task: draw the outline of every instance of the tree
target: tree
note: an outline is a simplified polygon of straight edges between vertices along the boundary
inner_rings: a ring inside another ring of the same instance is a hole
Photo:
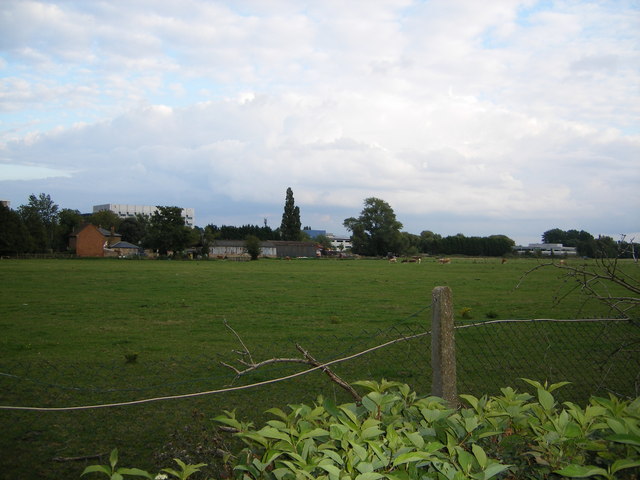
[[[40,193],[37,197],[33,193],[29,197],[29,201],[27,205],[20,205],[18,211],[32,238],[32,245],[33,251],[51,251],[56,240],[54,240],[58,221],[58,205],[56,205],[48,194]]]
[[[58,218],[58,225],[56,237],[56,249],[59,251],[65,251],[68,247],[69,236],[83,223],[83,218],[81,213],[77,210],[65,208],[60,211]]]
[[[321,234],[316,236],[313,240],[316,243],[320,245],[326,250],[330,250],[332,247],[331,239],[325,235]]]
[[[364,207],[358,218],[351,217],[344,220],[343,224],[352,234],[353,252],[361,255],[384,256],[391,252],[397,253],[402,248],[402,239],[400,231],[402,224],[397,219],[391,206],[382,199],[371,197],[364,200]]]
[[[417,235],[406,232],[401,232],[402,247],[400,253],[407,256],[414,256],[421,252],[420,251],[421,237]]]
[[[439,252],[439,248],[442,237],[440,234],[436,234],[431,231],[422,231],[420,235],[421,241],[421,252],[431,254],[435,254]]]
[[[280,229],[281,231],[282,240],[298,241],[301,237],[301,224],[299,207],[295,206],[292,188],[288,187],[286,193],[286,198],[282,220]]]
[[[138,245],[142,242],[145,237],[150,219],[142,215],[137,215],[134,217],[128,217],[122,220],[118,228],[118,233],[122,234],[122,240],[133,244]]]
[[[248,235],[245,240],[245,247],[252,260],[257,260],[261,252],[261,243],[259,238],[253,235]]]
[[[19,214],[4,205],[0,205],[0,255],[15,255],[29,251],[30,239],[29,233]]]
[[[109,210],[101,210],[93,213],[89,218],[89,222],[104,229],[109,230],[113,228],[118,232],[120,225],[123,220],[115,213]]]
[[[161,255],[167,255],[169,251],[178,252],[184,250],[189,240],[189,229],[185,225],[185,221],[181,214],[182,210],[180,207],[162,206],[157,206],[157,211],[153,213],[150,219],[149,227],[147,236],[144,241],[145,245],[155,250]]]
[[[569,247],[575,247],[578,255],[582,256],[595,257],[598,255],[597,251],[602,248],[602,245],[598,245],[598,241],[589,233],[583,230],[578,231],[574,229],[564,231],[558,228],[554,228],[543,233],[542,240],[545,243],[557,243]],[[615,255],[614,250],[609,249],[609,255]],[[616,243],[608,237],[611,241],[605,240],[605,243]]]

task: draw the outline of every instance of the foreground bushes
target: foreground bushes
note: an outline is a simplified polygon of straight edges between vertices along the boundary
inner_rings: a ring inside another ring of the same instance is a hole
[[[234,430],[245,446],[240,452],[230,453],[224,458],[238,479],[282,479],[373,480],[438,479],[442,480],[507,478],[512,479],[545,479],[571,477],[638,479],[640,468],[640,398],[630,401],[592,397],[585,409],[569,402],[559,405],[552,393],[564,384],[545,385],[527,380],[535,390],[535,396],[504,387],[501,395],[493,397],[460,396],[465,405],[457,409],[449,408],[442,399],[435,397],[419,398],[408,386],[384,380],[380,383],[367,381],[356,384],[368,390],[360,405],[351,403],[338,406],[321,397],[314,405],[290,405],[286,411],[276,408],[267,411],[275,417],[259,429],[237,419],[232,411],[214,420]],[[165,468],[166,474],[180,478],[188,471],[190,476],[200,466],[184,466],[181,472]],[[138,470],[122,469],[121,474],[157,478]],[[84,472],[97,471],[110,475],[107,467],[100,471],[95,465]]]

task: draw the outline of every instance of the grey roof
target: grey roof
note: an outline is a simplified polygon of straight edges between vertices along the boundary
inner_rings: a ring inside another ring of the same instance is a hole
[[[101,227],[97,227],[100,233],[106,237],[110,237],[113,236],[117,237],[121,237],[122,236],[118,233],[114,232],[112,236],[112,234],[110,230],[105,229]]]
[[[140,249],[140,247],[138,246],[125,241],[120,241],[110,246],[109,248],[121,248],[136,249]]]

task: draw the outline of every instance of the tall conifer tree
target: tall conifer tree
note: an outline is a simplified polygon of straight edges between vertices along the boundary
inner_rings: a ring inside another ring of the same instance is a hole
[[[298,241],[301,237],[301,224],[299,207],[295,206],[292,188],[288,187],[286,193],[286,198],[282,220],[280,229],[282,238],[284,240]]]

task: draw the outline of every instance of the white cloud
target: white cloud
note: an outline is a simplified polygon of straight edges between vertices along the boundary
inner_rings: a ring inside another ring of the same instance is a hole
[[[410,230],[436,229],[428,220],[446,214],[469,224],[471,218],[484,219],[487,226],[525,219],[562,223],[577,221],[592,225],[619,217],[622,230],[637,230],[638,193],[640,140],[636,123],[640,113],[637,34],[638,9],[629,3],[505,1],[483,4],[470,0],[339,2],[206,2],[197,0],[157,2],[140,0],[124,3],[7,1],[0,7],[1,49],[0,109],[9,115],[2,123],[2,157],[14,165],[35,164],[76,173],[47,185],[84,197],[87,205],[104,201],[158,203],[165,196],[209,212],[198,217],[208,222],[247,201],[258,216],[279,208],[288,185],[314,218],[333,218],[335,231],[345,211],[357,214],[365,197],[378,196],[390,202]]]

